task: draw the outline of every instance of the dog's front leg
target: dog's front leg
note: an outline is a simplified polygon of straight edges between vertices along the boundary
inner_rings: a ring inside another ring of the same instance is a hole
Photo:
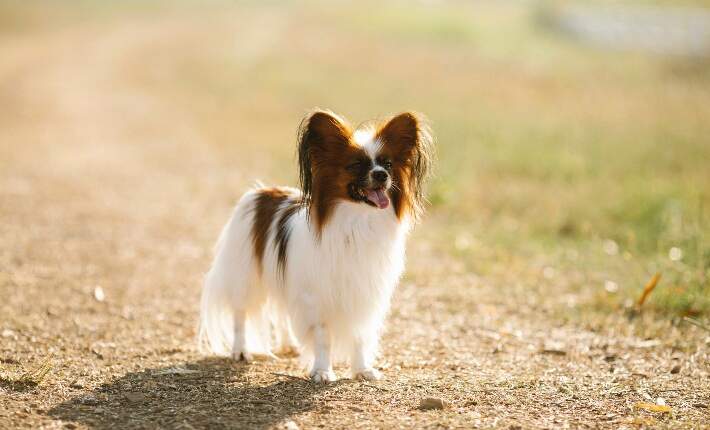
[[[376,346],[371,343],[366,341],[361,338],[357,338],[354,343],[351,361],[351,371],[353,379],[362,380],[379,380],[382,376],[380,372],[372,366],[373,363]]]
[[[336,377],[332,369],[331,356],[331,340],[329,332],[324,324],[318,324],[313,327],[313,340],[314,362],[313,367],[310,373],[310,377],[314,382],[327,384],[327,383],[335,381]]]

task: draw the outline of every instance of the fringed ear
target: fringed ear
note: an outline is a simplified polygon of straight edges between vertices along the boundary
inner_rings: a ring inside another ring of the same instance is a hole
[[[425,188],[426,181],[430,175],[434,157],[434,141],[430,126],[424,115],[414,112],[405,112],[393,117],[380,128],[377,135],[389,150],[401,157],[409,170],[403,179],[408,189],[405,196],[409,201],[410,208],[415,221],[420,217],[423,212],[426,203]]]
[[[313,196],[314,188],[313,178],[317,173],[322,156],[341,145],[348,145],[351,132],[350,126],[343,118],[328,110],[316,109],[304,117],[299,127],[298,134],[298,141],[299,181],[303,196],[304,204],[310,205]]]

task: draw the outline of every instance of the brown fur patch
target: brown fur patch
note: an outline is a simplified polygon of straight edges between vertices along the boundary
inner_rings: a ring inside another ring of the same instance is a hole
[[[316,110],[304,118],[299,128],[299,145],[298,150],[300,183],[303,193],[303,203],[307,208],[309,217],[313,219],[318,236],[328,220],[336,203],[340,200],[361,201],[353,197],[352,187],[361,187],[362,173],[357,164],[371,163],[369,155],[351,139],[353,130],[344,119],[329,111]],[[392,162],[392,174],[394,185],[390,192],[395,212],[399,220],[408,213],[416,220],[421,213],[425,202],[423,186],[430,169],[432,158],[432,138],[427,122],[421,114],[406,112],[392,118],[377,129],[375,138],[384,143],[381,155]]]
[[[269,232],[279,207],[288,199],[290,194],[288,190],[277,188],[265,188],[258,191],[258,195],[255,200],[253,222],[251,232],[253,248],[260,273],[263,269],[263,259],[268,239]]]
[[[406,112],[393,117],[380,126],[375,135],[375,139],[383,142],[383,147],[379,154],[392,162],[392,172],[393,186],[390,192],[395,213],[400,220],[407,212],[416,220],[422,213],[425,205],[424,182],[429,175],[433,156],[433,146],[432,137],[428,124],[422,115],[411,112]]]
[[[288,226],[288,221],[301,207],[295,199],[290,201],[288,206],[283,209],[280,215],[277,225],[275,240],[275,245],[277,249],[277,263],[279,272],[282,278],[284,278],[287,256],[288,243],[291,231]]]
[[[305,118],[300,127],[299,157],[300,177],[301,186],[304,194],[304,201],[308,208],[309,216],[314,219],[317,234],[319,235],[332,212],[333,207],[340,200],[350,200],[349,185],[357,179],[353,173],[349,171],[348,166],[361,159],[369,159],[365,151],[352,141],[352,129],[345,120],[331,112],[318,110],[314,112]]]

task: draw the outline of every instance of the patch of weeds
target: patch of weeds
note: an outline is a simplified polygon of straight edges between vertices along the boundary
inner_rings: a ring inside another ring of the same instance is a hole
[[[49,358],[37,366],[18,374],[11,374],[4,372],[0,372],[0,387],[1,387],[7,390],[20,392],[33,389],[41,384],[52,369],[52,367]]]
[[[660,288],[656,296],[652,301],[655,306],[685,316],[695,316],[705,314],[710,311],[710,295],[707,282],[703,283],[700,279],[694,279],[686,280],[686,275],[682,273],[673,273],[672,276],[667,277],[668,283],[665,288]]]

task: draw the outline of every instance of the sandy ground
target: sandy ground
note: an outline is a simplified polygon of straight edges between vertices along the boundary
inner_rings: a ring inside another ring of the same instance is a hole
[[[185,113],[157,94],[124,78],[120,71],[152,40],[171,36],[176,28],[145,25],[131,27],[71,28],[49,35],[40,33],[1,40],[0,72],[0,225],[0,428],[439,428],[580,428],[662,427],[673,428],[710,428],[710,336],[699,328],[665,324],[650,338],[636,336],[627,324],[659,324],[651,317],[611,319],[615,324],[584,324],[557,317],[566,297],[542,298],[504,269],[496,276],[480,277],[466,271],[428,246],[427,224],[444,223],[434,215],[425,222],[410,243],[410,271],[397,292],[378,364],[386,378],[378,383],[362,383],[344,379],[327,386],[316,386],[304,379],[296,358],[248,365],[198,355],[194,344],[200,281],[209,264],[212,244],[235,199],[253,178],[242,172],[269,155],[257,151],[225,158]],[[444,410],[419,410],[420,401],[430,396],[446,401]],[[639,402],[668,404],[671,412],[653,412],[639,407]],[[38,385],[30,373],[49,370]],[[344,378],[345,368],[335,369]]]

